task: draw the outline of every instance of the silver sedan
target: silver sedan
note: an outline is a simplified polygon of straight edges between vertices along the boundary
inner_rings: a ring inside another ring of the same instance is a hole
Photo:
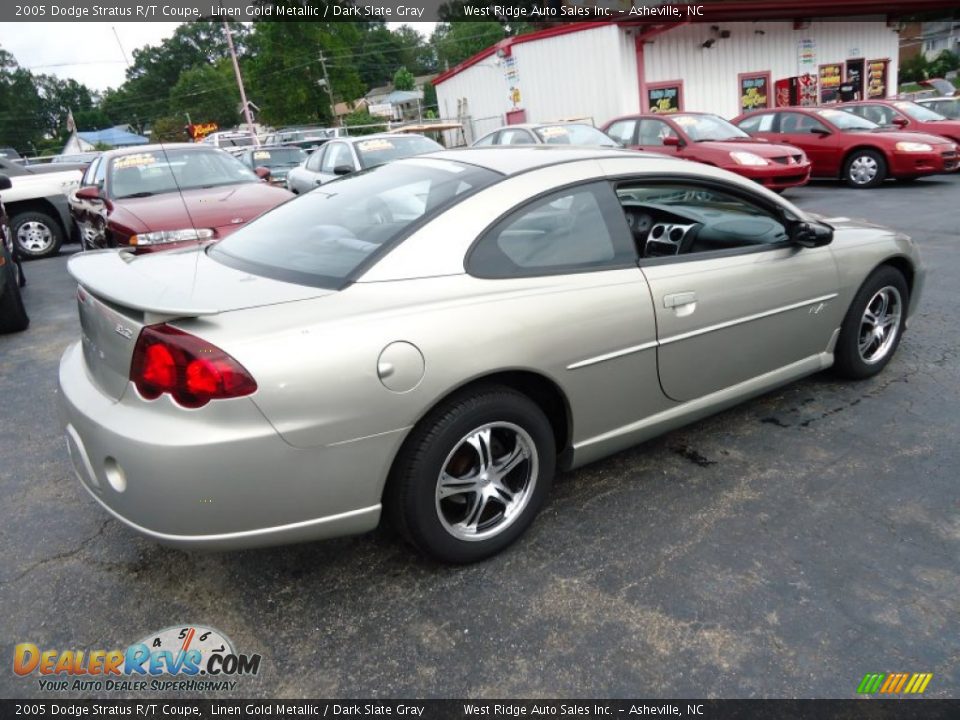
[[[872,377],[890,361],[920,294],[924,274],[911,239],[881,227],[810,215],[750,181],[720,169],[632,151],[533,147],[470,149],[410,158],[339,180],[273,210],[214,246],[135,257],[107,250],[72,257],[68,268],[77,281],[82,339],[65,351],[60,368],[62,414],[70,451],[82,487],[113,517],[157,541],[189,548],[231,548],[303,541],[372,530],[386,513],[416,548],[449,562],[474,561],[505,548],[529,526],[546,499],[556,470],[578,467],[798,378],[831,367],[846,378]]]

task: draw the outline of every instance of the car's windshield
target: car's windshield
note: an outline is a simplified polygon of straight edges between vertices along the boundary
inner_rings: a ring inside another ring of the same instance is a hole
[[[699,115],[678,114],[670,116],[694,142],[705,141],[719,141],[743,138],[751,138],[748,134],[720,117],[713,115]]]
[[[253,182],[261,182],[252,170],[236,158],[221,150],[192,147],[182,148],[162,148],[116,157],[111,162],[109,172],[109,195],[115,199],[146,196],[177,191]]]
[[[299,164],[305,160],[307,155],[301,148],[262,148],[252,152],[249,159],[254,167],[267,167],[269,168],[293,166]]]
[[[399,159],[443,150],[442,145],[422,136],[392,136],[390,137],[376,137],[364,140],[359,140],[354,143],[354,147],[359,157],[362,168],[369,168]]]
[[[313,286],[340,289],[360,265],[402,236],[417,223],[427,220],[472,191],[493,183],[500,175],[488,169],[437,159],[410,159],[363,171],[326,184],[276,208],[226,238],[209,250],[210,256],[226,265],[271,278]]]
[[[546,125],[533,129],[543,143],[548,144],[599,146],[614,147],[619,145],[603,132],[589,125],[577,124],[566,124],[562,125]]]
[[[943,115],[916,103],[905,101],[902,101],[893,103],[896,108],[907,115],[914,120],[923,122],[943,120],[948,119]]]
[[[833,109],[820,109],[815,112],[842,131],[847,130],[874,130],[881,126],[851,113]]]
[[[960,98],[955,99],[945,99],[935,101],[922,105],[934,110],[948,119],[956,119],[960,118]]]

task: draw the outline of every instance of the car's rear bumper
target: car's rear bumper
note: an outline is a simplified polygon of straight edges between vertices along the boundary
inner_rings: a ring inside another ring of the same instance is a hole
[[[780,189],[804,185],[810,180],[810,162],[800,164],[787,165],[781,164],[773,164],[761,167],[739,166],[729,169],[770,189]]]
[[[101,392],[88,375],[79,343],[67,348],[60,365],[60,413],[75,471],[85,489],[109,512],[131,528],[162,543],[188,548],[228,549],[290,543],[368,531],[378,525],[383,482],[403,431],[318,448],[295,448],[286,443],[249,398],[210,403],[197,411],[180,408],[165,396],[155,401],[144,401],[130,387],[119,402]]]

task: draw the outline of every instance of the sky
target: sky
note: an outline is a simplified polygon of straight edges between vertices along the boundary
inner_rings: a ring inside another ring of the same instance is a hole
[[[39,74],[51,74],[65,79],[72,78],[85,84],[93,90],[102,91],[109,87],[118,87],[124,82],[126,65],[120,45],[130,60],[133,50],[148,45],[156,45],[172,35],[179,23],[143,22],[102,23],[98,22],[68,23],[48,22],[22,23],[0,23],[0,47],[12,53],[20,66]],[[437,23],[408,23],[427,37]],[[393,29],[402,23],[387,23]],[[114,33],[114,27],[120,42],[119,46]]]

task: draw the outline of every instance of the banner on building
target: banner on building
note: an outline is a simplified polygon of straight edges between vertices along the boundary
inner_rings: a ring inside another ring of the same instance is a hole
[[[740,111],[746,111],[771,108],[770,95],[770,73],[755,73],[753,74],[743,74],[739,75],[740,105]]]
[[[887,94],[887,78],[889,61],[885,59],[880,59],[876,60],[870,60],[867,64],[866,70],[867,90],[866,94],[868,99],[886,98]]]
[[[835,63],[825,64],[819,66],[819,91],[821,104],[833,103],[839,101],[839,92],[843,77],[843,64]]]
[[[673,113],[682,110],[682,85],[680,81],[647,85],[647,106],[650,113],[664,114]]]

